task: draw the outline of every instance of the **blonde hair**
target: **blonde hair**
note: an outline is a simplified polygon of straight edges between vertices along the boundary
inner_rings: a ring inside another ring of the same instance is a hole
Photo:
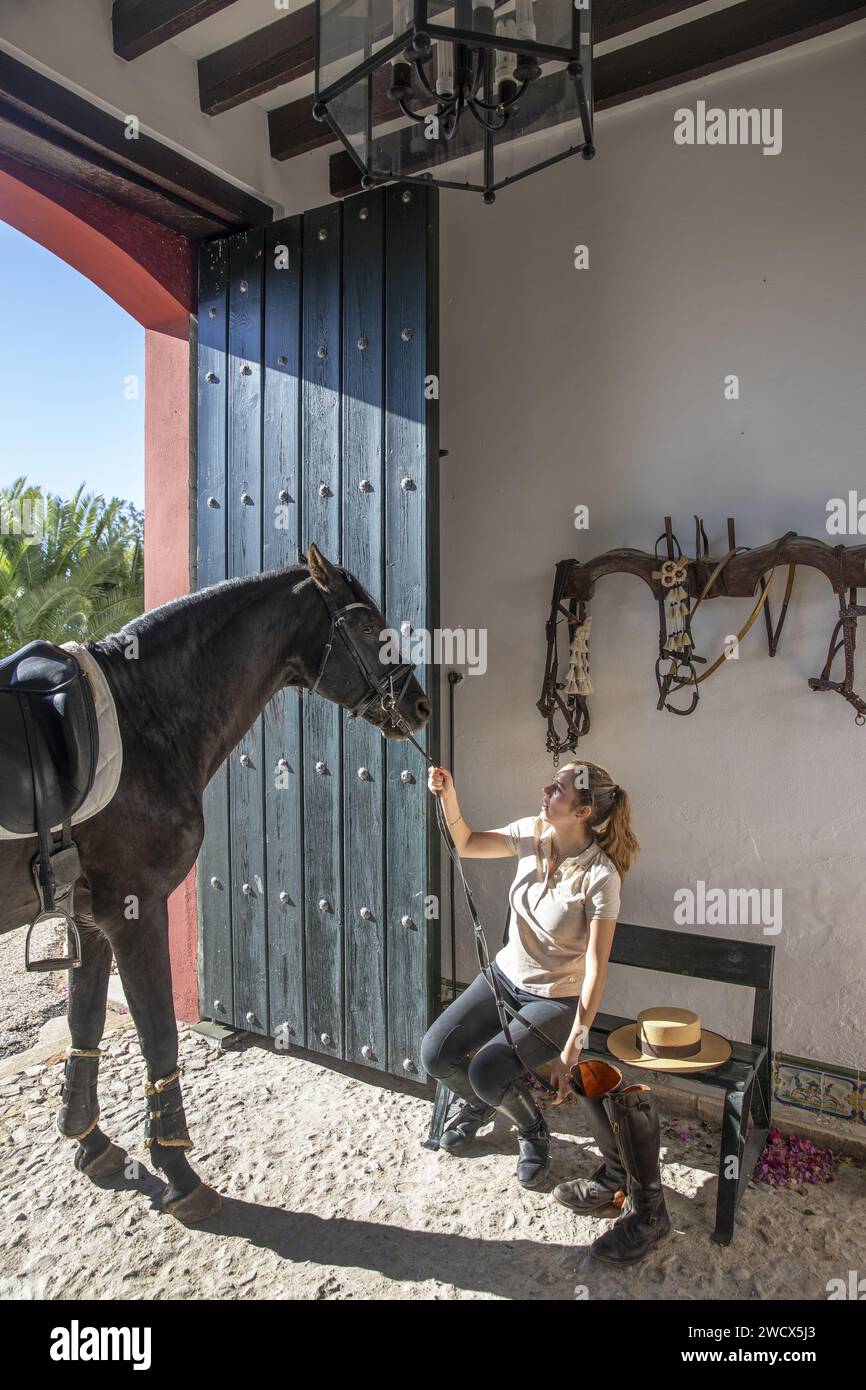
[[[592,812],[586,824],[593,839],[611,860],[623,880],[641,846],[632,830],[630,801],[626,791],[613,781],[606,768],[590,762],[570,762],[562,768],[563,772],[574,770],[575,806],[592,805]],[[534,838],[539,881],[544,876],[541,843],[545,825],[552,824],[543,816],[538,816],[534,830]]]

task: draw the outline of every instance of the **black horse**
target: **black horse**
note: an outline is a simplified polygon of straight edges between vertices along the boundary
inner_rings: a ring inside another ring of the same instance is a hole
[[[386,738],[399,738],[418,732],[430,719],[431,709],[409,666],[388,669],[380,662],[380,636],[387,622],[369,595],[348,572],[333,565],[311,543],[304,563],[252,577],[229,580],[163,605],[88,648],[104,672],[114,697],[123,745],[122,771],[117,791],[107,808],[73,828],[83,870],[74,905],[81,936],[81,964],[69,972],[68,1018],[71,1042],[57,1129],[77,1142],[76,1168],[99,1179],[122,1167],[127,1155],[99,1129],[97,1092],[98,1046],[104,1030],[111,959],[115,957],[146,1062],[150,1155],[168,1179],[161,1206],[185,1221],[203,1221],[220,1207],[219,1195],[200,1181],[184,1156],[190,1142],[177,1071],[178,1047],[168,943],[167,898],[193,867],[204,836],[202,796],[208,782],[278,690],[288,686],[315,691],[379,727]],[[40,910],[31,873],[35,840],[0,840],[0,933],[20,927]],[[137,917],[130,921],[124,908],[137,899]]]

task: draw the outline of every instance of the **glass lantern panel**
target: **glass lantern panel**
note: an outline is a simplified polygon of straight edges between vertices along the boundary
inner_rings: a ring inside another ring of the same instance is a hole
[[[317,10],[318,16],[318,91],[322,92],[391,43],[398,36],[408,36],[413,17],[413,0],[320,0]]]
[[[366,165],[368,145],[369,123],[369,98],[370,78],[364,77],[328,102],[328,110],[332,120],[337,124],[344,139],[351,148],[360,162]]]
[[[382,177],[416,177],[432,171],[435,180],[484,185],[483,130],[470,110],[464,109],[455,133],[448,139],[449,117],[436,117],[433,97],[424,100],[415,99],[412,106],[427,117],[423,123],[405,120],[381,120],[374,124],[370,149],[370,171]],[[494,134],[494,182],[518,176],[531,168],[584,144],[575,80],[568,76],[563,66],[542,68],[542,75],[528,87],[500,133]],[[498,123],[500,118],[493,113],[480,113]],[[389,117],[394,109],[387,105]]]
[[[515,108],[510,111],[507,123],[494,140],[494,171],[496,183],[521,175],[532,168],[578,148],[584,144],[583,126],[581,122],[576,83],[561,66],[550,69],[544,65],[541,77],[532,83]]]

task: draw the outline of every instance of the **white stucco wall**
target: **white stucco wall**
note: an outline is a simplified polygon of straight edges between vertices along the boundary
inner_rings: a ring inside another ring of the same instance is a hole
[[[793,529],[826,539],[826,499],[866,486],[866,158],[866,37],[819,47],[807,46],[601,116],[594,162],[566,161],[502,193],[493,209],[466,194],[443,194],[441,363],[442,523],[442,625],[487,628],[489,669],[458,686],[456,775],[462,810],[475,828],[489,828],[536,810],[550,767],[538,699],[555,561],[624,545],[651,549],[668,512],[686,552],[694,554],[694,512],[703,515],[714,555],[726,551],[726,516],[736,517],[738,543],[757,546]],[[703,879],[712,887],[783,889],[782,931],[765,937],[758,926],[694,927],[695,931],[772,942],[776,947],[774,1046],[782,1052],[865,1067],[866,888],[864,881],[866,734],[839,695],[809,691],[807,679],[820,672],[837,612],[832,590],[816,571],[799,572],[778,656],[768,659],[762,620],[744,641],[741,656],[705,683],[700,707],[688,720],[656,711],[657,606],[641,581],[620,574],[601,580],[591,605],[592,730],[579,753],[606,765],[631,795],[642,852],[626,882],[621,920],[673,927],[674,891]],[[603,1009],[628,1015],[660,1001],[697,1008],[707,1027],[748,1039],[752,997],[745,991],[612,967]],[[783,108],[783,150],[774,158],[753,147],[678,147],[673,142],[674,110],[701,97],[712,105]],[[471,861],[468,868],[494,942],[501,937],[510,862]],[[694,624],[698,650],[711,657],[748,616],[751,601],[705,603]],[[460,917],[459,977],[475,973],[466,911]],[[573,247],[588,243],[592,269],[573,270]],[[723,399],[723,377],[740,376],[741,400]],[[574,506],[590,507],[590,532],[574,530]],[[866,695],[866,639],[858,684]]]

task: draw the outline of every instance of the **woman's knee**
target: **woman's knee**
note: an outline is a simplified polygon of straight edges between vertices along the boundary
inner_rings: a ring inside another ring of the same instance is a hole
[[[493,1044],[482,1047],[471,1059],[468,1072],[470,1082],[476,1095],[488,1105],[498,1105],[505,1091],[514,1078],[514,1062],[510,1049]]]
[[[423,1037],[420,1048],[420,1058],[423,1069],[435,1079],[444,1079],[449,1071],[453,1070],[459,1058],[453,1055],[453,1051],[448,1045],[449,1037],[433,1024]]]

